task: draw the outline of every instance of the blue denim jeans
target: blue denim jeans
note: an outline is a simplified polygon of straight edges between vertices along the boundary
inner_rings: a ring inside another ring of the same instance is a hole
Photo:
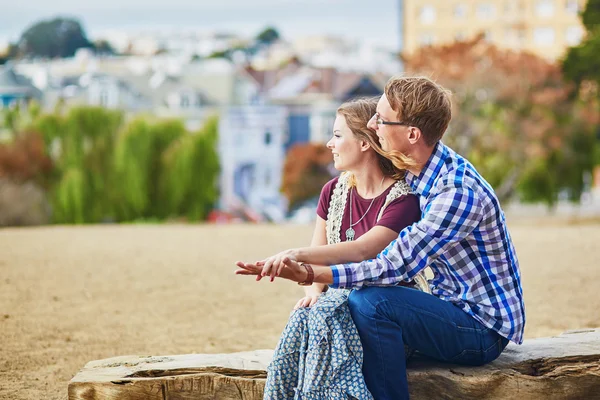
[[[367,386],[376,400],[397,400],[409,398],[404,351],[405,344],[423,354],[437,360],[466,365],[482,365],[496,359],[506,347],[508,340],[482,324],[453,304],[426,293],[411,288],[395,286],[393,287],[368,287],[353,291],[349,298],[349,305],[352,317],[357,327],[363,347],[364,355],[363,372]]]

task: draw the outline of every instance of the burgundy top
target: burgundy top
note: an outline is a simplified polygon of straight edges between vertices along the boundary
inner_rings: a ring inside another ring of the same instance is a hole
[[[370,209],[363,219],[352,228],[355,230],[355,239],[357,239],[374,226],[378,225],[386,227],[398,233],[406,227],[421,219],[421,214],[418,197],[412,194],[400,196],[389,204],[384,211],[378,222],[377,219],[381,208],[384,204],[387,196],[393,185],[390,185],[383,193],[376,197]],[[317,214],[326,221],[331,197],[338,180],[338,176],[327,183],[322,189],[317,209]],[[372,199],[365,199],[360,196],[357,191],[353,187],[352,200],[352,224],[356,223],[365,213],[369,207]],[[346,239],[346,230],[350,227],[349,212],[349,203],[350,191],[348,191],[348,197],[342,220],[340,238],[344,242]]]

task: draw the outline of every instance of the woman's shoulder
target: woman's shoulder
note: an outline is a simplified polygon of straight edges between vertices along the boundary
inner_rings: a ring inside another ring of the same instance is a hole
[[[318,203],[317,211],[317,215],[326,220],[329,208],[330,201],[334,190],[338,182],[340,177],[336,176],[325,184],[322,189],[320,195]]]
[[[328,181],[323,187],[321,193],[321,197],[325,196],[328,198],[332,196],[333,192],[337,185],[340,180],[343,182],[348,180],[348,175],[344,172],[338,176],[335,177]]]
[[[406,193],[400,195],[390,202],[389,203],[382,212],[381,216],[376,225],[381,225],[389,228],[398,233],[406,227],[418,221],[421,217],[421,212],[419,202],[419,197],[413,193]]]
[[[330,188],[330,189],[334,188],[338,181],[339,181],[340,177],[341,176],[335,176],[335,177],[328,181],[324,186],[324,188]]]

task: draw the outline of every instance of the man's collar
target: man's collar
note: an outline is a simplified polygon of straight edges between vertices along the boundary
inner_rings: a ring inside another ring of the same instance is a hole
[[[410,172],[406,172],[406,180],[417,194],[421,196],[427,197],[431,190],[448,155],[448,149],[442,142],[437,142],[431,155],[418,176],[415,175]]]

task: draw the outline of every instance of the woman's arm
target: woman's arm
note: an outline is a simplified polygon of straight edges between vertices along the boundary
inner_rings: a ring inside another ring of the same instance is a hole
[[[399,231],[419,220],[421,215],[418,197],[411,195],[407,195],[394,200],[385,210],[377,224],[355,241],[345,242],[329,245],[306,248],[291,249],[278,254],[265,260],[263,265],[262,276],[269,275],[273,277],[280,274],[285,265],[282,261],[284,257],[296,261],[325,266],[344,263],[358,262],[374,258],[394,240],[398,238]]]
[[[293,259],[313,264],[322,265],[330,265],[343,263],[356,262],[374,258],[394,240],[398,237],[398,233],[386,227],[380,226],[375,226],[355,241],[345,242],[329,245],[323,245],[316,247],[310,247],[294,249],[290,250],[290,254]]]

